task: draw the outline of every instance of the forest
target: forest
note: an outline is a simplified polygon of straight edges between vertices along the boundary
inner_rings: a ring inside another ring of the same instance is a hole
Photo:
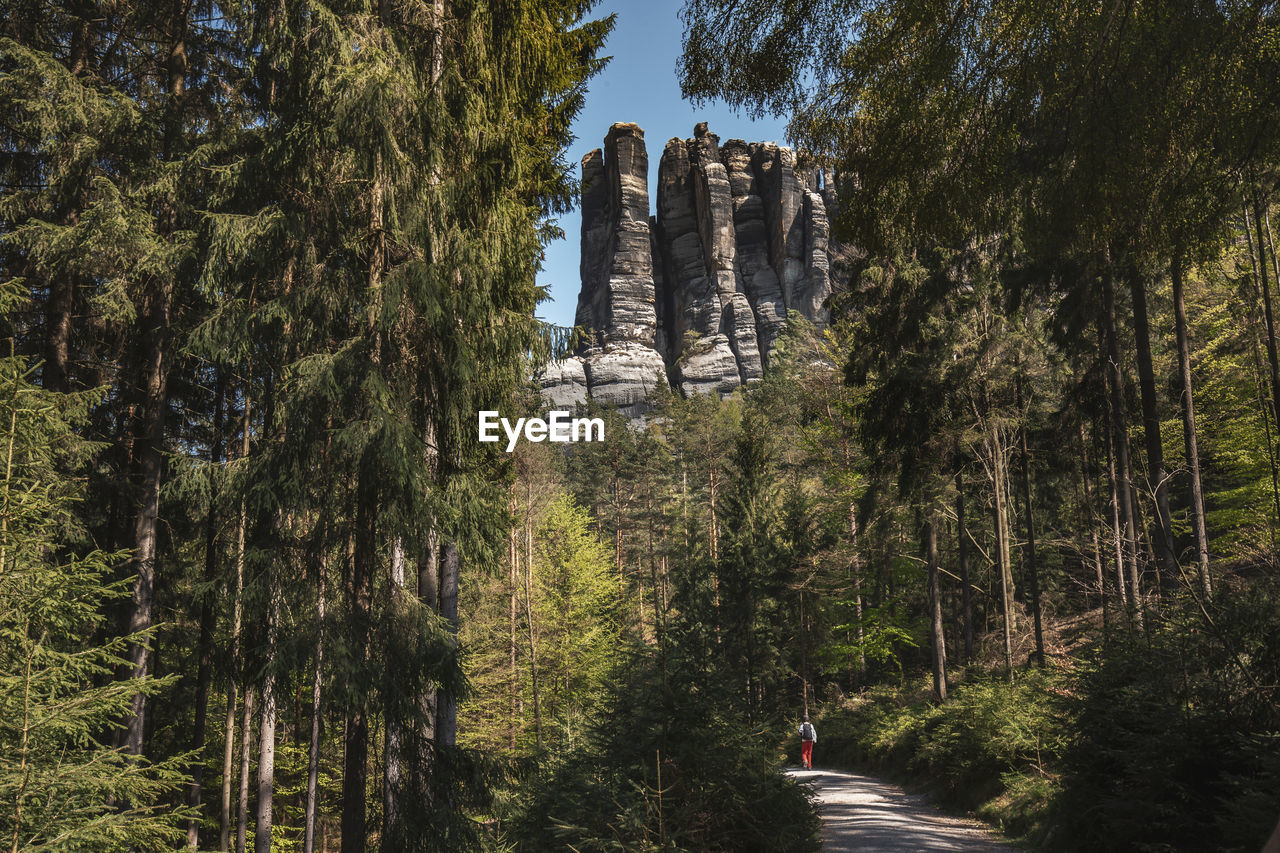
[[[576,415],[603,420],[605,441],[561,444],[478,442],[476,413],[544,417],[534,373],[580,346],[585,332],[539,322],[537,270],[581,188],[566,152],[616,23],[590,0],[0,1],[0,849],[11,851],[817,851],[819,822],[809,795],[782,770],[798,761],[797,720],[808,712],[822,731],[816,763],[878,773],[986,821],[1026,850],[1259,850],[1280,817],[1280,365],[1275,315],[1280,263],[1270,212],[1280,204],[1280,7],[1272,0],[810,0],[685,0],[680,82],[688,99],[787,118],[791,143],[840,190],[830,229],[852,251],[823,328],[792,312],[758,380],[725,397],[660,388],[643,419],[588,403]]]

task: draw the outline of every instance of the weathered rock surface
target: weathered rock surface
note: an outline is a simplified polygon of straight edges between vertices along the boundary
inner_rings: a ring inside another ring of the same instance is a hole
[[[733,216],[738,271],[751,307],[755,313],[758,350],[767,354],[786,321],[787,311],[778,276],[770,263],[768,233],[762,197],[759,193],[757,177],[752,165],[753,154],[751,146],[741,140],[730,140],[720,149],[728,172],[734,212]]]
[[[689,344],[677,363],[680,379],[680,388],[686,393],[708,393],[729,394],[741,384],[741,375],[738,368],[737,357],[730,346],[728,335],[715,334],[710,336],[696,339]]]
[[[585,374],[591,397],[600,403],[617,407],[633,419],[642,416],[647,409],[646,402],[655,391],[667,382],[665,364],[661,355],[651,348],[632,340],[606,345],[603,349],[589,353],[585,360]]]
[[[580,357],[573,356],[551,363],[541,370],[536,378],[540,386],[542,395],[548,404],[558,408],[571,410],[575,404],[586,399],[588,390],[584,359]]]
[[[537,378],[549,403],[564,407],[587,397],[624,409],[631,417],[642,417],[653,391],[670,377],[684,393],[724,393],[761,378],[789,311],[794,310],[820,328],[828,323],[826,301],[835,286],[843,285],[841,258],[852,257],[852,250],[831,240],[829,216],[837,209],[834,181],[823,182],[819,171],[798,166],[796,152],[772,143],[724,142],[699,123],[692,139],[671,139],[665,144],[658,168],[656,216],[649,216],[648,162],[643,129],[624,122],[610,127],[604,146],[583,157],[582,165],[581,287],[575,321],[592,332],[580,353],[543,369]]]

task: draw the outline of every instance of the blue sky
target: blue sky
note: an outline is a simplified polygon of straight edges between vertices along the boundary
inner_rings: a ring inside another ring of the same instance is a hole
[[[665,142],[673,136],[692,137],[694,124],[704,120],[721,139],[741,138],[750,141],[785,141],[785,121],[779,118],[755,122],[717,102],[698,109],[682,98],[676,70],[681,44],[680,0],[607,0],[596,7],[593,17],[617,13],[615,28],[603,52],[613,57],[604,71],[590,81],[585,105],[574,126],[575,141],[568,153],[569,162],[577,164],[588,151],[600,147],[610,125],[616,122],[633,122],[643,127],[650,160],[650,205],[653,209],[658,160]],[[558,220],[567,237],[548,246],[543,270],[538,275],[538,283],[550,288],[551,300],[539,305],[538,316],[556,325],[573,326],[579,283],[580,216],[576,210]]]

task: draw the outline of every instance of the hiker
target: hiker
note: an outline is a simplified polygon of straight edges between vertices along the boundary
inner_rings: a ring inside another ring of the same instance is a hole
[[[802,756],[802,763],[805,769],[812,769],[812,754],[813,746],[817,739],[816,729],[810,721],[808,715],[804,714],[798,732],[801,738]]]

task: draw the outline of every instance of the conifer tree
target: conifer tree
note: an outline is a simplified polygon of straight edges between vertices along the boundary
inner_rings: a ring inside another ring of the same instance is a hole
[[[137,689],[152,695],[166,685],[159,681],[123,682],[111,680],[112,671],[125,662],[130,646],[151,642],[151,633],[101,637],[105,607],[128,596],[125,581],[112,579],[124,555],[85,548],[75,510],[83,491],[62,472],[79,469],[97,448],[78,439],[73,432],[94,400],[90,393],[62,394],[33,385],[27,359],[12,355],[13,339],[8,340],[11,355],[0,360],[0,608],[0,846],[9,851],[171,849],[186,811],[172,808],[168,800],[184,781],[179,762],[173,757],[150,763],[102,742],[130,706]],[[23,298],[12,286],[4,288],[1,305],[8,320]]]

